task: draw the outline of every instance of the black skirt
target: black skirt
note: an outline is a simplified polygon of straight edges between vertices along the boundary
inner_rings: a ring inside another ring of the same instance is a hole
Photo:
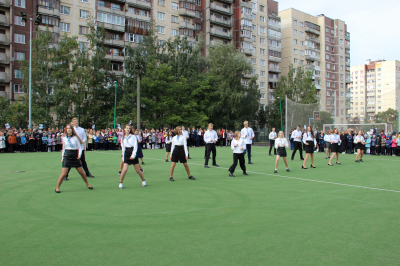
[[[124,163],[128,164],[129,165],[135,164],[139,164],[139,161],[137,155],[132,161],[130,158],[132,154],[133,150],[133,148],[125,148],[125,151],[123,159],[124,159]]]
[[[309,144],[310,145],[305,145],[305,149],[306,153],[314,153],[314,148],[315,144],[314,141],[307,141],[305,142]]]
[[[167,143],[169,144],[166,144],[166,152],[171,152],[171,143]]]
[[[331,147],[330,146],[331,142],[330,144],[327,140],[325,143],[325,147],[326,149],[330,149]]]
[[[356,150],[360,149],[361,150],[365,149],[364,148],[362,143],[359,143],[355,144],[355,146]]]
[[[140,144],[138,144],[137,153],[136,158],[143,158],[144,157],[143,154],[142,149]]]
[[[340,152],[340,149],[338,143],[332,143],[331,146],[331,152],[333,153]]]
[[[77,168],[82,167],[80,159],[77,159],[79,154],[79,151],[77,150],[65,150],[63,159],[62,166],[64,168],[73,168],[73,167]]]
[[[187,162],[185,153],[184,148],[184,146],[175,146],[171,157],[171,161],[177,163],[179,161],[181,163],[185,163]]]
[[[277,151],[277,155],[279,155],[281,157],[287,157],[286,148],[284,147],[278,147]]]

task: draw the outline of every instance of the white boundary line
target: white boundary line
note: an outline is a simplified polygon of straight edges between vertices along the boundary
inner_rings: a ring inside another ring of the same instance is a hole
[[[383,191],[400,193],[400,191],[377,188],[361,186],[348,184],[339,183],[326,181],[309,179],[294,177],[279,175],[264,173],[255,172],[247,171],[249,173],[257,174],[262,175],[273,176],[291,179],[313,182],[329,184],[344,186],[360,188],[367,189]],[[162,161],[166,162],[165,161],[164,159],[160,159],[145,157],[145,159],[155,160]],[[195,165],[205,167],[202,164],[188,163],[190,165]],[[230,168],[216,167],[211,167],[214,168],[227,170]],[[116,155],[118,154],[113,154]]]

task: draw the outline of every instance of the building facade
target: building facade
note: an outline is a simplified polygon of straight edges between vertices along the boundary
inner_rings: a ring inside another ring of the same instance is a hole
[[[395,110],[399,110],[400,82],[400,61],[394,60],[390,61],[380,60],[375,61],[367,60],[365,64],[353,66],[351,68],[351,82],[348,93],[350,98],[350,106],[348,113],[352,121],[358,120],[363,123],[365,119],[368,121],[373,120],[373,116],[377,113],[386,111],[390,108]]]
[[[314,83],[317,89],[317,98],[319,102],[321,111],[325,111],[331,113],[337,124],[342,124],[347,123],[347,119],[346,110],[349,106],[349,102],[346,103],[346,90],[350,81],[350,34],[347,30],[347,25],[342,21],[338,19],[332,19],[323,15],[313,16],[298,10],[292,8],[279,12],[282,23],[282,52],[283,56],[281,66],[282,74],[287,75],[290,64],[296,68],[300,66],[304,67],[304,69],[313,73]]]

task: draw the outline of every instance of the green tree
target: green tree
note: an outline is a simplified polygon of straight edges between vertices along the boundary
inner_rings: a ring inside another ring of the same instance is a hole
[[[320,119],[315,119],[311,121],[311,124],[314,129],[315,127],[319,130],[322,130],[324,124],[333,124],[334,122],[334,117],[333,119],[331,113],[323,111],[320,111]]]
[[[398,111],[391,108],[388,109],[388,110],[381,112],[378,113],[374,115],[372,123],[384,123],[391,124],[393,129],[393,131],[397,131],[399,123],[398,120]]]

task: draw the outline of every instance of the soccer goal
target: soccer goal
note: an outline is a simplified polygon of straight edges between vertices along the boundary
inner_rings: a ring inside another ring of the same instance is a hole
[[[324,124],[323,127],[323,131],[325,132],[328,130],[332,130],[336,128],[340,131],[338,132],[351,130],[356,131],[363,130],[368,133],[371,129],[376,129],[377,132],[384,131],[385,134],[394,132],[393,131],[392,126],[391,124],[383,123],[370,123],[366,124]]]

